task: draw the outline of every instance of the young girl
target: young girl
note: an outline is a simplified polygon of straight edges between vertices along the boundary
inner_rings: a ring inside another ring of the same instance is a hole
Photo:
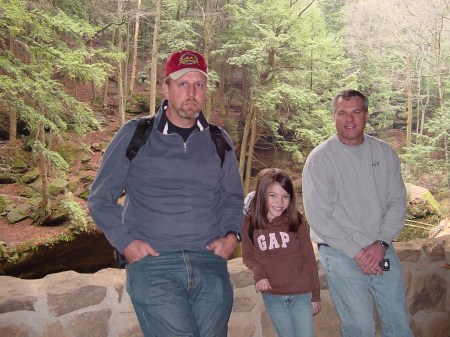
[[[301,214],[296,210],[295,194],[292,180],[284,170],[274,168],[268,170],[259,178],[254,196],[249,206],[249,210],[244,220],[242,254],[243,262],[253,271],[256,291],[261,293],[267,311],[279,337],[314,337],[313,316],[320,311],[320,289],[316,262],[308,230],[302,220]]]

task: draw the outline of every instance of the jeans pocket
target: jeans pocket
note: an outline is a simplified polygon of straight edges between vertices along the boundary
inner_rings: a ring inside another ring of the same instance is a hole
[[[128,263],[127,266],[128,267],[136,265],[146,260],[148,258],[153,256],[149,254],[148,254],[139,259],[131,263]]]
[[[219,255],[218,255],[211,251],[212,252],[210,252],[212,256],[216,258],[222,260],[220,261],[225,261],[226,263],[227,259]]]

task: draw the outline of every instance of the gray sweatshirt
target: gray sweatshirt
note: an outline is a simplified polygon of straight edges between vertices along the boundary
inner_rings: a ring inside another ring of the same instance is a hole
[[[120,128],[105,151],[101,166],[93,183],[88,201],[89,211],[95,223],[105,234],[109,242],[121,252],[135,239],[143,240],[159,251],[192,250],[206,250],[205,246],[224,235],[231,230],[241,232],[243,216],[243,192],[234,151],[227,151],[223,167],[209,133],[209,126],[202,113],[197,120],[197,127],[185,142],[179,134],[168,134],[164,107],[156,115],[153,129],[148,139],[131,162],[126,156],[126,149],[131,139],[138,122],[135,118]],[[117,201],[125,189],[126,195],[123,205]],[[231,146],[231,141],[226,133],[222,131]]]
[[[318,243],[325,243],[353,258],[361,248],[368,246],[378,239],[389,243],[398,235],[405,223],[406,205],[406,192],[401,173],[399,158],[390,145],[373,137],[365,135],[363,144],[356,146],[348,146],[339,141],[338,136],[334,135],[314,149],[308,157],[302,175],[302,182],[303,198],[306,218],[311,227],[311,239]]]

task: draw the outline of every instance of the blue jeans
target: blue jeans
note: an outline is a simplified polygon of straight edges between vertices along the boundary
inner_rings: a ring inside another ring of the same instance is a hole
[[[227,261],[221,257],[210,252],[179,251],[175,252],[160,252],[160,256],[154,257],[150,255],[141,260],[126,266],[127,280],[127,290],[129,294],[142,330],[145,337],[227,337],[227,326],[233,303],[233,290],[227,268]]]
[[[280,337],[314,337],[313,312],[311,301],[312,296],[311,292],[306,294],[282,296],[284,295],[262,294],[262,297],[267,311],[271,319],[277,334]]]
[[[319,252],[322,265],[326,272],[331,296],[341,320],[341,333],[343,337],[373,337],[375,333],[375,325],[373,313],[373,299],[376,306],[381,325],[381,333],[383,337],[413,337],[409,324],[409,319],[406,307],[406,299],[403,276],[400,263],[393,248],[389,248],[384,257],[390,260],[390,270],[381,275],[364,275],[354,260],[338,250],[325,246],[321,246]]]

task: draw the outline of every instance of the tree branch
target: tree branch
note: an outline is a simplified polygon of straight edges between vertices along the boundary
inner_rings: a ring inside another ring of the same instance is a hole
[[[92,41],[100,34],[105,30],[109,28],[110,26],[115,25],[120,26],[126,23],[126,22],[124,19],[123,21],[118,23],[114,22],[109,23],[109,24],[97,31],[94,35],[94,36],[89,39],[86,40],[86,43],[90,43]]]

